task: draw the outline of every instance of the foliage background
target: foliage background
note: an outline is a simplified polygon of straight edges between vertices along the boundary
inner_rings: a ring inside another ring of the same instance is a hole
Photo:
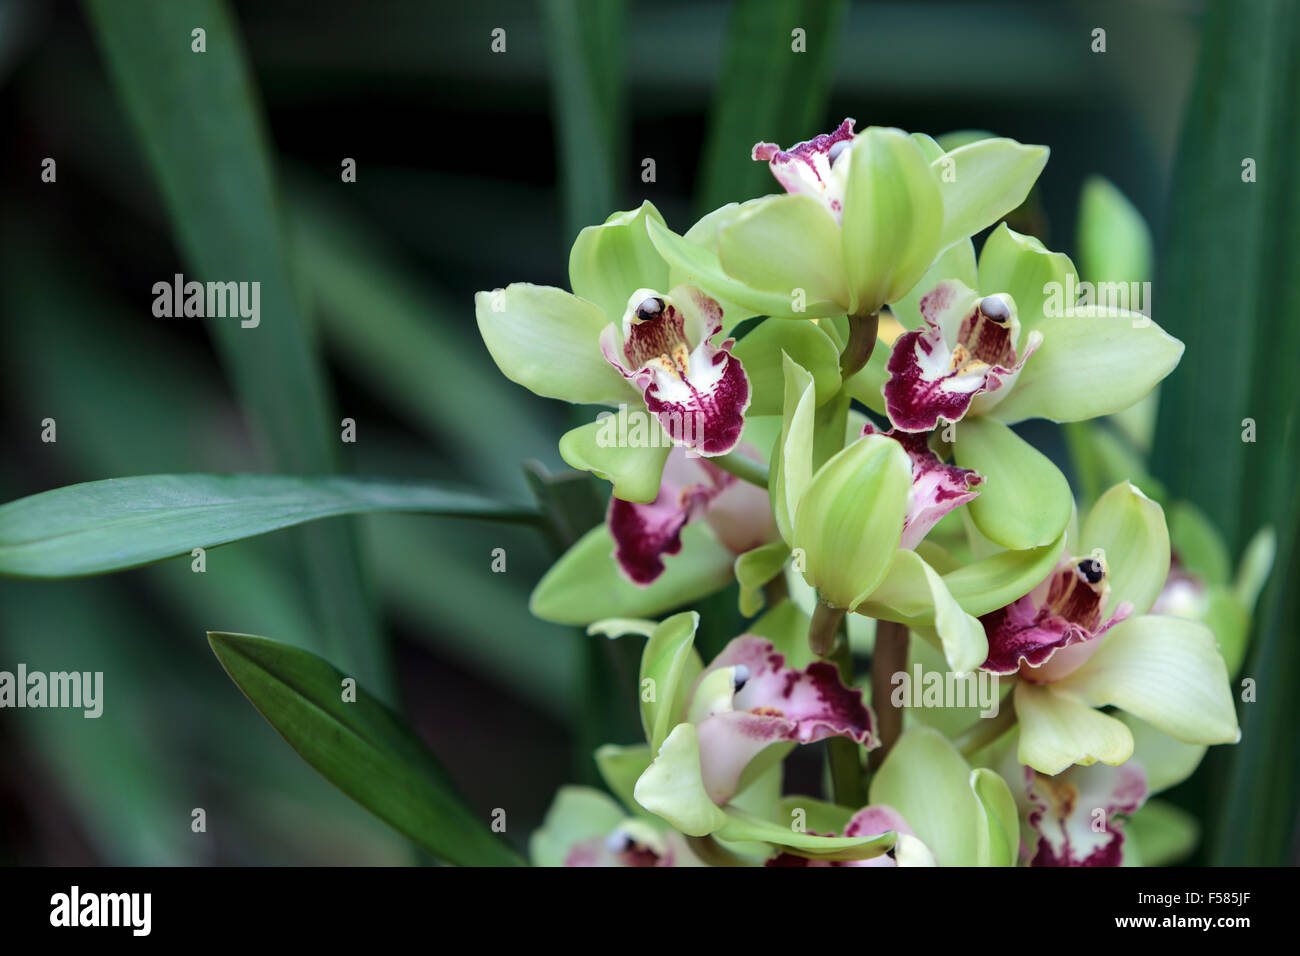
[[[1072,253],[1079,189],[1093,172],[1115,181],[1152,224],[1158,249],[1155,318],[1189,347],[1163,392],[1152,469],[1173,493],[1197,501],[1224,530],[1235,556],[1259,524],[1276,526],[1280,550],[1245,673],[1259,680],[1259,703],[1243,707],[1243,744],[1217,750],[1171,797],[1206,824],[1194,863],[1295,863],[1299,766],[1293,731],[1300,680],[1296,619],[1297,320],[1300,190],[1292,172],[1300,134],[1300,13],[1286,0],[1057,3],[611,0],[341,3],[3,0],[0,4],[0,109],[6,134],[0,190],[0,501],[79,481],[155,472],[280,470],[445,478],[524,498],[523,459],[560,470],[554,439],[583,412],[537,399],[500,377],[476,336],[471,293],[519,279],[566,286],[567,248],[579,228],[650,198],[680,232],[704,209],[774,190],[766,169],[747,158],[755,139],[795,142],[843,118],[934,133],[976,127],[1053,148],[1027,217],[1049,247]],[[521,846],[561,782],[592,779],[591,746],[636,738],[632,665],[608,645],[529,618],[526,599],[555,546],[529,529],[391,516],[332,521],[212,551],[202,576],[181,559],[107,578],[62,582],[0,581],[0,668],[103,670],[107,706],[98,721],[65,711],[0,711],[0,859],[7,863],[401,863],[414,859],[407,844],[330,787],[288,749],[221,671],[203,639],[207,629],[261,634],[317,650],[402,705],[480,813],[507,808],[510,840]],[[152,317],[152,285],[180,271],[189,278],[263,281],[263,329]],[[733,594],[705,607],[705,648],[737,632]],[[1028,435],[1068,468],[1062,436],[1041,422]],[[356,419],[358,443],[339,444],[337,421]],[[488,572],[494,547],[507,548],[508,574]],[[191,54],[189,30],[205,27],[209,52]],[[1257,158],[1259,182],[1240,183],[1243,156]],[[58,184],[40,183],[40,161],[57,159]],[[341,158],[357,159],[358,182],[340,183]],[[1257,419],[1258,442],[1240,442],[1241,418]],[[807,30],[808,53],[790,53],[792,28]],[[190,833],[193,807],[206,808],[208,833]],[[44,417],[57,419],[58,443],[39,441]],[[1107,53],[1091,53],[1091,30],[1106,28]],[[507,52],[489,51],[493,28],[506,29]],[[655,159],[656,182],[641,181],[642,159]]]

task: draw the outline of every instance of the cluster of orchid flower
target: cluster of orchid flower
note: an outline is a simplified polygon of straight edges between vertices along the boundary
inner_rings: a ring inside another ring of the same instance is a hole
[[[541,619],[588,626],[592,635],[644,637],[639,690],[645,744],[601,747],[594,756],[610,792],[563,787],[531,848],[539,865],[1116,865],[1141,859],[1134,836],[1149,796],[1188,777],[1208,747],[1240,738],[1230,679],[1239,666],[1255,581],[1232,587],[1180,562],[1162,507],[1130,480],[1117,481],[1081,516],[1063,473],[1010,427],[1029,418],[1065,423],[1116,415],[1141,402],[1178,363],[1184,346],[1143,315],[1093,304],[1062,310],[1060,290],[1078,283],[1071,259],[999,223],[976,253],[972,239],[1023,203],[1047,160],[1047,149],[991,136],[946,149],[929,136],[873,127],[857,134],[847,118],[835,131],[787,149],[757,143],[752,158],[767,163],[785,192],[717,209],[677,236],[649,202],[580,233],[568,262],[573,292],[521,283],[477,297],[478,329],[503,374],[540,396],[607,408],[560,440],[564,460],[613,484],[606,522],[575,543],[538,584],[531,607]],[[999,706],[898,707],[884,695],[911,668],[964,677],[995,674]],[[685,608],[736,583],[747,628],[706,665],[693,645],[700,617]],[[784,793],[783,762],[795,747],[827,740],[828,792],[823,798]],[[1177,813],[1152,809],[1153,831]],[[854,655],[872,666],[854,674]]]

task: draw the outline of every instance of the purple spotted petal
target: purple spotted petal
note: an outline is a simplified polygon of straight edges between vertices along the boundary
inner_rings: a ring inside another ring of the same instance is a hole
[[[921,298],[922,327],[898,336],[886,366],[891,375],[882,388],[889,417],[897,428],[911,432],[927,432],[937,427],[941,419],[950,422],[961,421],[978,395],[988,395],[1010,386],[1042,338],[1033,332],[1021,355],[1016,351],[1020,323],[1001,296],[972,297],[962,284],[945,281]]]
[[[847,117],[837,129],[828,134],[821,134],[808,141],[799,143],[787,150],[782,150],[777,144],[761,142],[754,145],[751,155],[754,160],[767,162],[776,179],[788,193],[809,195],[823,204],[839,222],[842,218],[848,163],[848,148],[837,144],[852,142],[854,138],[853,128],[856,120]]]
[[[908,432],[893,429],[882,433],[869,422],[864,425],[862,435],[882,434],[899,442],[907,453],[912,464],[912,483],[909,491],[900,548],[912,550],[945,515],[978,495],[974,489],[984,481],[983,477],[974,470],[943,463],[928,445],[928,434]]]
[[[690,302],[675,302],[650,290],[639,290],[633,297],[623,320],[621,345],[615,325],[608,326],[600,336],[600,347],[607,361],[642,392],[647,409],[655,415],[673,442],[707,457],[729,453],[738,443],[743,425],[743,416],[750,403],[750,384],[740,361],[730,353],[735,340],[729,339],[716,347],[709,340],[722,330],[722,310],[717,302],[695,288],[678,290],[677,295],[690,297]]]
[[[982,669],[1004,675],[1018,672],[1027,680],[1042,683],[1058,680],[1080,665],[1099,646],[1092,642],[1132,613],[1133,605],[1123,601],[1108,620],[1102,621],[1101,614],[1109,589],[1104,568],[1097,557],[1063,559],[1049,576],[1028,594],[1009,605],[979,617],[988,638],[990,651]],[[1049,665],[1049,660],[1065,649],[1086,644],[1079,652],[1068,653],[1059,666]],[[1097,568],[1102,576],[1094,581],[1089,578],[1097,574]]]
[[[1121,866],[1123,838],[1122,817],[1131,816],[1144,802],[1148,794],[1147,775],[1138,763],[1130,761],[1117,767],[1099,763],[1086,766],[1075,766],[1056,776],[1046,776],[1026,767],[1027,794],[1030,803],[1029,824],[1039,835],[1030,866]]]
[[[820,660],[801,671],[786,666],[784,656],[766,639],[745,634],[731,641],[703,674],[725,667],[743,668],[748,678],[731,700],[731,709],[711,713],[697,724],[701,764],[706,791],[714,801],[722,805],[734,795],[744,769],[758,753],[773,743],[786,742],[805,744],[835,736],[846,736],[870,749],[878,745],[871,714],[862,701],[862,691],[845,687],[834,665]]]
[[[767,493],[722,471],[706,459],[692,457],[684,448],[676,447],[669,452],[656,501],[648,504],[631,503],[612,496],[607,512],[607,524],[615,543],[614,556],[622,573],[635,584],[647,587],[665,571],[664,558],[681,552],[681,531],[692,520],[704,516],[723,545],[739,554],[777,538]],[[737,450],[748,458],[759,460],[758,452],[743,442]]]

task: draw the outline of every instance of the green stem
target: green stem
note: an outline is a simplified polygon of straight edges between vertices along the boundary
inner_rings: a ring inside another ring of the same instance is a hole
[[[902,709],[894,706],[892,699],[893,674],[906,670],[908,655],[908,630],[903,624],[881,620],[877,621],[875,647],[871,667],[872,706],[876,716],[881,746],[870,753],[869,764],[873,771],[879,767],[901,734],[903,720]]]
[[[764,489],[768,487],[769,470],[766,465],[746,457],[733,450],[727,454],[707,459],[714,465],[738,478]]]
[[[859,744],[848,737],[833,737],[828,742],[827,756],[831,778],[834,803],[857,810],[866,804]],[[842,623],[839,629],[841,636],[829,660],[838,667],[844,686],[853,686],[853,666],[846,626]]]
[[[808,635],[809,644],[813,653],[820,658],[829,658],[834,647],[837,633],[846,612],[842,609],[834,607],[819,600],[810,624]]]
[[[969,757],[998,739],[1016,724],[1017,716],[1013,703],[1010,699],[1003,699],[998,714],[988,718],[981,718],[956,738],[954,743],[963,755]]]
[[[879,320],[879,312],[874,312],[866,316],[854,315],[849,316],[849,338],[840,357],[841,380],[847,380],[863,368],[869,360],[874,350],[878,334]]]

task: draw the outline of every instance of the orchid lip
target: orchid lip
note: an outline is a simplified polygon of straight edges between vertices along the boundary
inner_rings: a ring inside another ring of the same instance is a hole
[[[1098,552],[1090,556],[1062,559],[1050,575],[1029,593],[1009,605],[979,617],[989,641],[989,653],[982,669],[999,674],[1019,673],[1024,679],[1037,683],[1053,682],[1081,664],[1084,657],[1058,664],[1052,659],[1062,650],[1094,641],[1132,613],[1133,605],[1122,601],[1108,620],[1102,621],[1102,611],[1110,592],[1104,557]],[[1077,657],[1072,650],[1065,658]]]
[[[718,302],[694,287],[681,287],[668,297],[645,288],[631,295],[621,326],[609,325],[600,336],[600,348],[607,361],[642,393],[647,409],[654,414],[672,441],[707,457],[729,453],[739,441],[745,412],[751,401],[750,383],[741,363],[731,352],[735,340],[729,339],[716,346],[710,341],[722,330],[722,310]]]
[[[1020,325],[1009,297],[1001,294],[978,296],[959,282],[947,280],[921,298],[922,327],[899,335],[886,365],[891,377],[881,386],[888,414],[897,429],[910,432],[927,432],[937,427],[941,421],[960,422],[978,398],[977,412],[989,410],[1014,383],[1029,356],[1038,348],[1042,335],[1036,331],[1030,334],[1022,350],[1018,348]]]

